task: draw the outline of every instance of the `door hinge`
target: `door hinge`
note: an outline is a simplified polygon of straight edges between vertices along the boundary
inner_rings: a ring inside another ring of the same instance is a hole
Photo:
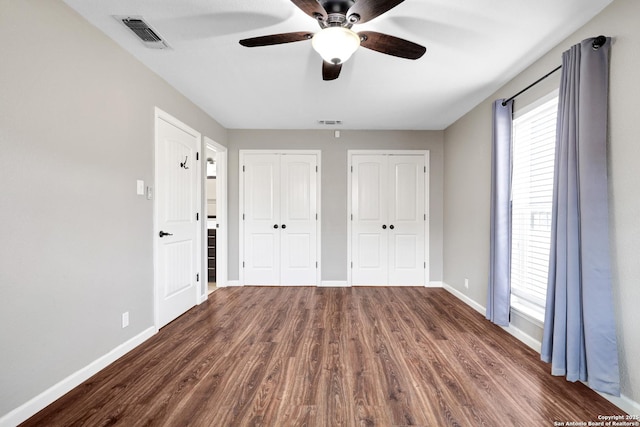
[[[353,262],[351,262],[350,265],[351,268],[353,268]]]
[[[315,264],[317,270],[318,267],[318,262],[316,260]]]
[[[426,270],[426,262],[424,262],[424,267]]]
[[[245,268],[245,263],[243,260],[242,265],[242,267]]]
[[[221,224],[217,223],[216,224],[216,229],[220,227],[218,226]]]
[[[245,167],[243,164],[242,169],[242,171],[245,172]]]
[[[424,173],[428,172],[427,171],[426,166],[424,166]]]
[[[196,276],[196,281],[199,282],[199,273],[197,273]]]
[[[426,212],[424,215],[424,219],[426,222]]]
[[[196,160],[199,160],[199,152],[196,152]]]
[[[353,221],[353,215],[352,213],[350,217],[351,221]]]
[[[315,170],[317,174],[318,171],[318,166],[315,166]]]
[[[353,173],[353,166],[351,166],[350,169],[351,173]]]
[[[317,221],[318,219],[318,215],[316,212],[315,217]]]
[[[196,220],[199,221],[199,213],[196,213]]]
[[[245,220],[245,215],[243,212],[242,217],[242,219]]]

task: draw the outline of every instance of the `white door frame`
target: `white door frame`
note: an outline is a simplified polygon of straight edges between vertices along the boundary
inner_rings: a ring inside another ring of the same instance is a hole
[[[239,215],[238,219],[239,227],[239,285],[244,287],[244,272],[243,265],[244,243],[244,223],[243,219],[244,207],[244,179],[243,168],[245,155],[256,154],[308,154],[315,155],[317,159],[317,166],[318,168],[316,184],[316,203],[318,215],[316,230],[316,249],[318,266],[316,270],[316,286],[320,286],[321,280],[322,263],[321,260],[321,222],[322,218],[321,199],[321,150],[254,150],[248,149],[246,150],[239,150]]]
[[[159,142],[158,137],[158,129],[159,121],[162,120],[173,125],[197,138],[197,150],[202,154],[202,139],[200,133],[159,108],[155,106],[154,113],[154,183],[159,183],[159,172],[157,151]],[[153,197],[153,239],[154,281],[154,325],[157,332],[160,328],[159,309],[158,305],[159,287],[159,270],[160,268],[158,260],[159,253],[158,246],[160,242],[157,238],[159,231],[158,225],[159,221],[158,217],[159,211],[157,204],[157,197]],[[202,199],[201,195],[202,189],[202,170],[200,162],[194,162],[196,169],[196,206],[202,206]],[[196,233],[196,253],[202,253],[202,233]],[[202,279],[202,261],[201,257],[196,257],[196,270]],[[198,286],[195,286],[194,298],[195,304],[199,304],[201,301],[199,297]]]
[[[429,282],[429,230],[430,218],[429,207],[430,157],[430,150],[347,150],[348,163],[347,168],[348,175],[347,190],[347,255],[347,286],[352,286],[352,209],[352,172],[353,164],[352,160],[354,155],[423,155],[425,159],[425,212],[426,216],[425,225],[425,246],[424,250],[426,267],[424,270],[424,286],[428,286]]]
[[[208,137],[204,136],[204,140],[205,148],[209,148],[216,152],[216,221],[217,225],[216,232],[216,287],[226,287],[228,279],[228,271],[227,267],[228,261],[228,218],[227,181],[228,177],[227,158],[227,148]],[[208,299],[207,281],[208,283],[208,269],[204,269],[207,273],[203,274],[204,278],[202,286],[201,301]],[[207,247],[203,245],[203,265],[206,265],[207,259]],[[207,233],[207,218],[204,219],[202,233],[204,237]],[[206,197],[203,197],[202,212],[206,212]],[[206,156],[203,154],[201,167],[206,168]],[[206,174],[203,174],[203,180],[206,179]]]

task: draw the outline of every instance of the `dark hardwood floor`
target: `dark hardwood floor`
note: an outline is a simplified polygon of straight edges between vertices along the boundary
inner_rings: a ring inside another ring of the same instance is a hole
[[[549,374],[549,366],[539,361],[539,355],[441,288],[371,288],[247,287],[219,289],[204,303],[165,327],[155,336],[25,422],[25,426],[327,426],[553,426],[555,422],[598,421],[598,416],[625,413],[580,383],[571,383]]]

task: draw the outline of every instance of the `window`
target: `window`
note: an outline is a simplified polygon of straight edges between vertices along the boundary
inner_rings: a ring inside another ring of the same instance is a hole
[[[543,323],[547,283],[550,244],[552,201],[558,97],[556,93],[545,99],[535,107],[515,118],[513,124],[513,165],[512,188],[512,247],[511,270],[511,308]]]

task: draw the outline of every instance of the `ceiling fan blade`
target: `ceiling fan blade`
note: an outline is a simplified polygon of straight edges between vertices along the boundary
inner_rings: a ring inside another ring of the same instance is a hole
[[[262,36],[240,40],[239,42],[242,46],[249,47],[256,47],[280,44],[300,41],[309,40],[313,37],[313,34],[308,32],[293,32],[289,33],[285,33]]]
[[[337,79],[340,73],[343,64],[334,64],[323,61],[322,70],[323,80],[328,81]]]
[[[426,51],[426,48],[418,44],[396,37],[372,31],[365,31],[358,33],[361,39],[361,46],[379,52],[403,58],[415,60],[423,56]]]
[[[357,0],[353,6],[348,10],[347,14],[348,20],[353,15],[358,15],[359,17],[356,22],[361,23],[367,22],[388,11],[404,1],[405,0]]]
[[[327,13],[323,6],[316,0],[291,0],[296,6],[308,15],[315,19],[323,21],[327,19]]]

